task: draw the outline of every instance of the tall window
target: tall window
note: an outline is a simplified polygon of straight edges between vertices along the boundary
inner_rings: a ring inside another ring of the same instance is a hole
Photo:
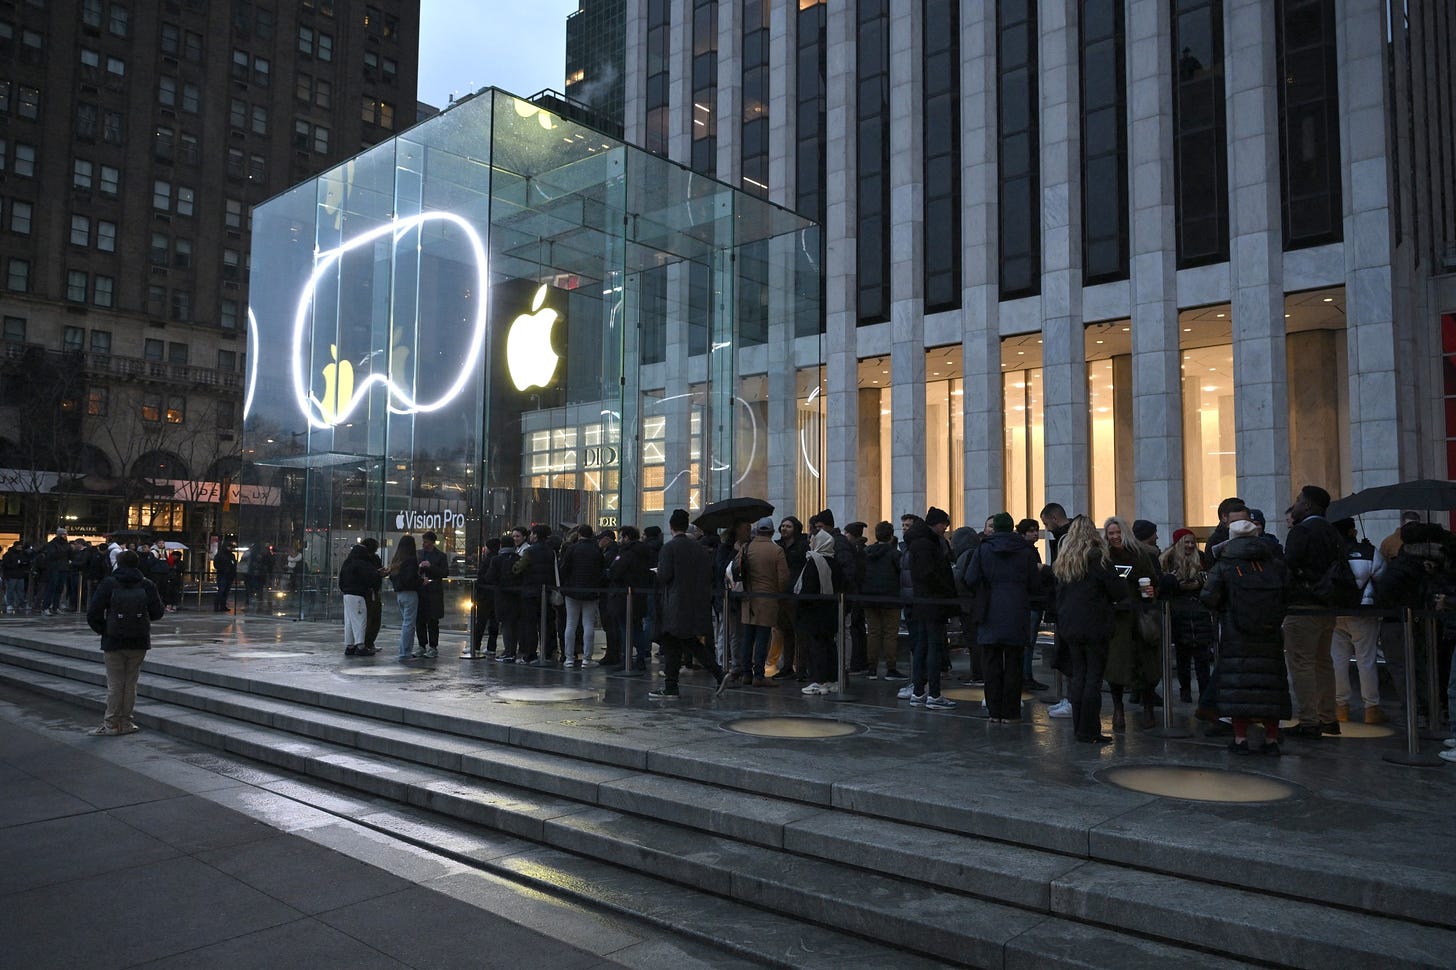
[[[923,72],[924,100],[924,300],[927,313],[960,306],[961,273],[959,72],[960,68],[958,0],[924,0],[924,61]]]
[[[1085,282],[1091,284],[1127,278],[1129,271],[1129,223],[1127,178],[1124,40],[1124,10],[1122,0],[1082,0],[1081,39],[1082,252]]]
[[[769,0],[745,0],[743,7],[742,93],[743,97],[741,148],[742,179],[741,188],[754,195],[767,196],[768,188],[769,88]]]
[[[1224,90],[1222,0],[1174,0],[1173,35],[1175,67],[1174,90],[1174,152],[1176,183],[1178,266],[1184,267],[1228,260],[1229,226],[1227,203],[1227,157]]]
[[[1278,31],[1280,135],[1283,235],[1286,250],[1337,241],[1342,238],[1342,200],[1340,166],[1339,107],[1336,71],[1336,37],[1334,0],[1279,0],[1277,23]]]
[[[997,68],[1000,274],[999,281],[1002,299],[1031,295],[1040,291],[1040,230],[1037,47],[1038,38],[1035,0],[1007,0],[997,5],[999,53]]]
[[[717,0],[694,0],[693,10],[692,107],[691,166],[694,170],[710,176],[715,174],[717,142],[716,135],[717,57]]]
[[[856,133],[857,145],[857,316],[860,324],[888,321],[890,308],[889,249],[890,190],[889,74],[889,45],[888,0],[857,0],[857,64]]]
[[[826,69],[827,65],[826,24],[826,6],[823,0],[800,0],[796,23],[795,152],[795,209],[810,216],[822,225],[825,220]],[[800,336],[823,333],[824,277],[817,269],[822,266],[822,234],[818,234],[812,261],[800,257],[801,282],[798,288],[806,298],[811,286],[817,294],[817,300],[801,300],[795,319],[795,335]]]
[[[669,40],[670,12],[668,0],[648,0],[646,60],[646,114],[645,147],[653,153],[666,156],[668,150]]]

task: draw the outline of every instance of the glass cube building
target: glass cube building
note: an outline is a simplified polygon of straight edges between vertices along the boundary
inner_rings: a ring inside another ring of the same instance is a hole
[[[254,210],[244,448],[254,483],[276,487],[278,505],[245,509],[238,540],[301,551],[312,590],[306,612],[338,608],[335,577],[346,553],[364,535],[379,538],[386,559],[400,534],[435,531],[461,577],[471,573],[484,540],[519,525],[665,526],[669,510],[752,493],[802,508],[822,501],[823,427],[819,227],[811,221],[495,89],[489,89]],[[468,612],[468,585],[461,583],[448,611],[459,622]]]

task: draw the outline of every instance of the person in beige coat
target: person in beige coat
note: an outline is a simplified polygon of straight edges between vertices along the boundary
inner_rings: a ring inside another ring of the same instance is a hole
[[[789,582],[787,562],[783,549],[773,541],[775,527],[771,518],[765,517],[757,522],[753,537],[740,551],[735,561],[735,572],[744,589],[741,611],[741,638],[737,670],[731,679],[735,682],[760,686],[777,686],[763,676],[773,627],[777,621],[780,600],[776,597],[787,590]]]

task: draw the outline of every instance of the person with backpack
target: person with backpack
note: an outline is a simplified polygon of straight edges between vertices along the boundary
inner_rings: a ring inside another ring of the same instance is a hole
[[[100,584],[90,602],[87,612],[87,625],[100,636],[107,677],[107,695],[105,716],[102,724],[90,732],[94,736],[112,736],[135,733],[138,729],[132,719],[140,670],[150,643],[150,623],[164,617],[164,607],[157,588],[140,570],[140,557],[132,550],[119,555],[116,570]]]
[[[1359,600],[1359,590],[1347,560],[1344,542],[1335,528],[1323,516],[1331,500],[1328,492],[1317,486],[1304,485],[1289,512],[1294,522],[1286,540],[1284,561],[1289,571],[1289,606],[1330,610],[1355,607]],[[1289,730],[1290,735],[1311,740],[1340,733],[1335,704],[1335,687],[1330,648],[1336,619],[1332,613],[1299,613],[1286,617],[1283,627],[1285,656],[1292,682],[1299,725]]]
[[[1349,717],[1349,699],[1351,691],[1349,671],[1350,660],[1354,659],[1359,678],[1364,724],[1384,724],[1387,719],[1381,707],[1377,663],[1380,622],[1379,616],[1349,614],[1336,617],[1331,644],[1335,691],[1336,716],[1338,721],[1347,721]],[[1332,523],[1343,539],[1348,560],[1361,593],[1360,606],[1373,608],[1375,601],[1375,580],[1384,571],[1385,563],[1372,543],[1358,536],[1354,519],[1348,517]]]
[[[879,679],[879,665],[883,659],[885,666],[884,680],[905,680],[897,668],[898,638],[901,607],[899,603],[902,559],[890,521],[880,521],[874,528],[875,542],[865,548],[865,573],[860,592],[867,598],[864,608],[867,626],[867,658],[869,679]]]
[[[1229,522],[1229,540],[1224,544],[1199,596],[1204,606],[1220,614],[1220,641],[1218,662],[1214,671],[1217,713],[1231,718],[1234,737],[1228,748],[1239,756],[1252,753],[1246,736],[1252,720],[1261,721],[1265,732],[1262,753],[1275,756],[1281,754],[1279,721],[1291,714],[1285,658],[1289,577],[1285,563],[1274,556],[1268,544],[1259,539],[1254,523],[1246,520]]]

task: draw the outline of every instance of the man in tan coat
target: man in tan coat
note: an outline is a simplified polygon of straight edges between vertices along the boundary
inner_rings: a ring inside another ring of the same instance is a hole
[[[744,592],[741,610],[741,638],[737,670],[731,678],[732,682],[762,686],[777,686],[764,677],[764,668],[773,629],[778,617],[779,595],[787,591],[789,580],[787,562],[783,549],[773,542],[775,527],[771,518],[766,517],[758,521],[752,539],[741,548],[735,562],[736,575],[743,584]]]

